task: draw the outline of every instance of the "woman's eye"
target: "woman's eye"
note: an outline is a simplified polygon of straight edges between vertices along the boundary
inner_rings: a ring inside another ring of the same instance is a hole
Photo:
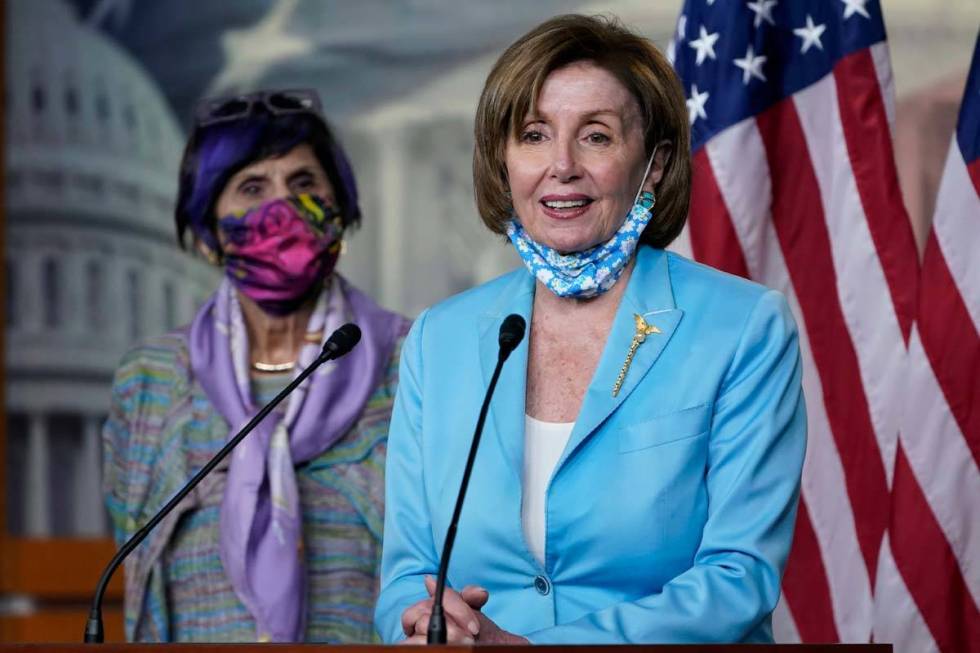
[[[609,136],[600,132],[593,132],[588,135],[587,138],[588,141],[593,144],[605,144],[610,142],[611,140]]]
[[[544,135],[540,131],[536,130],[526,130],[521,134],[520,141],[526,143],[538,143],[544,140]]]
[[[262,193],[262,188],[260,184],[256,183],[246,183],[240,187],[240,192],[244,195],[249,197],[253,197],[257,196]]]

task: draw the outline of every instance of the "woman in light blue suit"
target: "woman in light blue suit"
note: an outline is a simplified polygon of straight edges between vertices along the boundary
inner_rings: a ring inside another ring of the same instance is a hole
[[[652,44],[609,20],[566,15],[543,23],[509,47],[489,75],[477,112],[474,171],[479,212],[492,231],[508,234],[527,266],[430,308],[418,318],[405,344],[389,441],[381,590],[375,622],[384,640],[425,643],[434,577],[480,404],[497,356],[497,331],[504,316],[518,312],[530,325],[528,338],[515,350],[500,376],[464,506],[448,577],[445,601],[450,642],[541,643],[763,642],[772,640],[770,621],[792,537],[805,444],[805,421],[796,326],[780,294],[663,251],[686,220],[690,188],[688,123],[683,93],[668,63]]]

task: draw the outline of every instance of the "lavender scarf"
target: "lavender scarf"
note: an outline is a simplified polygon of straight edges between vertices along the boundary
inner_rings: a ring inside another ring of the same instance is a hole
[[[284,413],[275,410],[232,452],[220,516],[220,549],[223,566],[237,595],[256,620],[258,641],[300,641],[304,637],[306,613],[306,574],[303,566],[302,515],[293,466],[318,456],[351,429],[377,385],[399,337],[407,331],[407,320],[383,309],[335,274],[319,296],[306,333],[324,332],[322,340],[343,323],[354,321],[362,330],[362,341],[347,357],[324,365],[293,392]],[[249,380],[247,335],[234,287],[226,278],[215,293],[200,309],[190,326],[189,343],[192,370],[204,391],[230,427],[229,439],[261,408],[253,404]],[[304,344],[297,362],[297,373],[311,363],[320,351],[321,344]]]

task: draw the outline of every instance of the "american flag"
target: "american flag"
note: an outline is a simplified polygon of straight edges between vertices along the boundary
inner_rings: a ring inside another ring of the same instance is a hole
[[[978,37],[956,130],[948,153],[931,230],[922,262],[918,310],[909,345],[908,382],[894,473],[891,521],[881,559],[876,596],[875,639],[899,642],[907,651],[980,651],[980,445],[980,212],[980,41]]]
[[[781,290],[787,297],[800,325],[809,436],[795,536],[774,621],[777,641],[866,642],[873,638],[876,615],[895,614],[915,589],[893,596],[875,592],[879,569],[895,561],[885,543],[895,477],[910,476],[911,438],[921,448],[937,448],[937,423],[915,425],[903,416],[910,342],[917,347],[913,327],[920,278],[916,244],[900,195],[891,138],[894,109],[891,69],[881,8],[876,0],[686,0],[670,50],[687,96],[695,170],[687,239],[696,259]],[[955,399],[973,432],[972,454],[962,436],[956,453],[933,451],[931,461],[965,454],[955,481],[944,480],[945,471],[923,464],[936,486],[932,495],[919,485],[917,511],[938,515],[948,508],[953,522],[965,516],[959,501],[977,506],[977,403],[977,306],[972,314],[960,309],[956,343],[973,351],[973,362],[947,357],[956,370],[949,383],[957,387],[972,379],[972,392]],[[938,539],[922,550],[945,556],[944,564],[961,568],[958,602],[977,599],[977,526],[958,521],[962,547],[973,546],[973,581],[967,579],[966,547],[950,552]],[[926,579],[908,556],[897,563],[909,567],[933,598],[945,591],[947,577]],[[973,250],[960,249],[973,268],[973,293],[978,291],[977,211],[969,215]],[[919,558],[919,540],[902,542],[901,553]],[[950,536],[934,519],[929,539]],[[931,317],[941,323],[947,321],[947,303]],[[925,414],[934,408],[925,395],[916,397]],[[948,274],[943,289],[957,290]],[[958,283],[964,284],[970,275],[964,267]],[[892,526],[901,523],[898,504]],[[923,297],[935,291],[927,284]]]

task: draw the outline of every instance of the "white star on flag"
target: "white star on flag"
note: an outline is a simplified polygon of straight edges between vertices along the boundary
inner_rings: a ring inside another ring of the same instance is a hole
[[[748,2],[748,8],[755,12],[755,16],[753,26],[757,28],[761,25],[762,21],[765,20],[775,26],[775,22],[772,16],[772,9],[777,4],[777,0],[757,0],[754,2]]]
[[[802,38],[803,42],[801,48],[801,53],[805,53],[809,50],[811,46],[816,45],[821,51],[823,48],[820,38],[826,29],[826,24],[815,25],[809,13],[806,17],[806,26],[794,29],[794,34]]]
[[[847,19],[856,13],[861,15],[866,18],[870,19],[870,16],[865,6],[869,0],[841,0],[845,6],[843,17],[845,20]]]
[[[755,56],[753,47],[750,43],[744,58],[734,60],[734,64],[743,70],[743,84],[747,85],[752,77],[754,77],[762,81],[767,81],[761,70],[761,68],[767,59],[767,56]]]
[[[709,96],[708,92],[699,92],[696,84],[692,85],[690,98],[686,100],[687,107],[689,111],[689,121],[691,125],[699,118],[706,119],[705,104]]]
[[[697,50],[696,59],[696,65],[700,66],[706,58],[716,59],[716,55],[713,48],[714,45],[720,37],[719,33],[708,34],[703,25],[699,29],[700,34],[699,38],[689,42],[689,46]]]
[[[680,40],[684,40],[686,37],[686,15],[681,14],[678,19],[677,28],[677,32]]]

